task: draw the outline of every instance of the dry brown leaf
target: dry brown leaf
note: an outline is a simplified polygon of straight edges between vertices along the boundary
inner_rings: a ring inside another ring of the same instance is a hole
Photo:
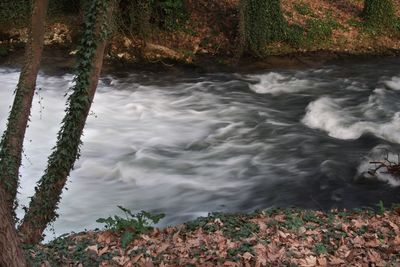
[[[365,242],[363,238],[359,236],[355,236],[357,237],[353,238],[352,242],[354,246],[359,248],[363,247],[363,246]]]
[[[97,240],[100,243],[104,243],[109,244],[111,243],[112,235],[114,235],[110,232],[106,231],[107,232],[103,232],[98,235]]]
[[[125,256],[115,256],[111,259],[114,261],[118,264],[122,266],[126,263],[130,261],[130,258]]]
[[[391,221],[387,221],[388,223],[393,229],[396,233],[397,234],[399,234],[399,226],[394,223]]]
[[[168,248],[170,245],[166,243],[165,243],[161,245],[157,250],[156,254],[159,254],[163,252],[168,249]]]
[[[376,263],[380,262],[381,260],[381,256],[380,258],[379,252],[378,254],[375,250],[371,249],[369,250],[368,251],[368,257],[371,262]]]
[[[323,266],[327,266],[328,262],[326,258],[324,257],[319,257],[317,260],[318,265]]]
[[[91,245],[93,246],[88,246],[86,249],[86,251],[91,251],[97,254],[99,254],[98,251],[98,245]]]
[[[227,261],[225,261],[223,265],[224,266],[228,266],[231,267],[229,266],[235,267],[240,266],[237,262]]]
[[[132,262],[138,262],[143,256],[143,254],[140,254],[132,258]]]
[[[333,265],[337,265],[344,264],[345,262],[345,261],[337,257],[333,256],[332,255],[329,259],[329,264]]]
[[[317,265],[317,258],[314,256],[309,256],[305,258],[300,260],[300,266],[305,267],[312,267]]]
[[[106,247],[104,247],[98,251],[98,255],[101,256],[107,252],[108,252],[109,248],[107,245]]]
[[[154,267],[155,266],[153,262],[150,260],[146,262],[144,266],[147,267]]]
[[[254,256],[250,253],[249,252],[245,252],[242,257],[243,259],[247,261],[251,260]]]

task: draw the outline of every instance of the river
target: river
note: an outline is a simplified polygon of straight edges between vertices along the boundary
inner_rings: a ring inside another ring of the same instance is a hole
[[[316,69],[262,71],[249,73],[225,73],[201,74],[188,71],[177,74],[123,71],[102,77],[83,137],[82,155],[71,175],[60,205],[60,217],[52,227],[56,234],[98,227],[95,219],[118,213],[117,204],[135,211],[143,210],[167,213],[162,225],[176,224],[214,211],[247,212],[265,208],[293,206],[316,209],[374,207],[381,200],[387,205],[400,201],[400,181],[383,172],[374,178],[366,172],[373,167],[369,162],[389,155],[395,161],[400,150],[400,59],[387,59],[374,62],[332,65]],[[72,74],[53,76],[41,73],[37,83],[40,88],[35,96],[30,125],[27,131],[21,176],[20,205],[27,205],[36,182],[43,172],[65,109],[65,94],[72,81]],[[17,69],[0,67],[0,131],[4,130],[7,116],[19,74]]]

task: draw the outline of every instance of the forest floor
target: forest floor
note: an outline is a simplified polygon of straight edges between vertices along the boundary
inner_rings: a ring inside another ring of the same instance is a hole
[[[33,266],[205,266],[363,266],[400,266],[400,210],[399,206],[386,210],[382,204],[378,210],[346,211],[333,210],[325,213],[317,211],[288,209],[279,209],[251,214],[214,214],[177,226],[151,230],[145,233],[139,234],[125,244],[119,233],[114,231],[88,231],[59,238],[47,244],[25,249]]]
[[[398,18],[395,29],[383,31],[371,29],[365,26],[360,16],[363,6],[363,0],[342,0],[338,1],[324,0],[282,0],[282,9],[289,27],[286,40],[269,44],[266,48],[265,56],[256,60],[245,58],[238,62],[238,0],[185,0],[187,18],[174,28],[166,30],[155,27],[150,28],[145,40],[133,31],[124,29],[116,31],[109,45],[107,59],[114,62],[131,63],[158,63],[168,65],[176,63],[185,63],[195,65],[210,65],[215,64],[219,66],[256,63],[256,67],[268,67],[297,65],[304,57],[306,61],[323,61],[342,56],[361,55],[400,55],[400,1],[394,1]],[[49,16],[45,40],[45,44],[49,47],[60,46],[68,48],[68,54],[74,54],[77,41],[79,28],[77,15]],[[0,58],[14,52],[21,53],[18,49],[27,39],[27,28],[3,25],[0,29]]]

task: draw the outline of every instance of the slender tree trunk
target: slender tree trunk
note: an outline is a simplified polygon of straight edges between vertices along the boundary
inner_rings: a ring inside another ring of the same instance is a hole
[[[13,210],[19,183],[19,168],[21,164],[21,156],[23,147],[23,143],[28,122],[37,79],[43,47],[44,39],[46,13],[48,6],[48,0],[32,0],[32,6],[31,23],[30,28],[29,37],[25,50],[25,63],[22,68],[15,94],[14,102],[8,120],[7,128],[3,135],[0,147],[0,186],[4,188],[5,193],[4,197],[10,207],[10,211]]]
[[[26,266],[26,263],[22,249],[19,246],[19,242],[16,231],[14,227],[14,222],[6,200],[6,195],[4,189],[0,187],[0,267],[22,267]]]
[[[70,172],[76,160],[79,156],[82,132],[85,124],[97,86],[99,76],[101,71],[106,41],[104,37],[98,38],[103,35],[103,25],[109,25],[112,15],[112,11],[115,5],[114,0],[109,1],[101,0],[93,0],[87,14],[85,16],[85,26],[79,51],[77,56],[78,65],[73,92],[68,101],[69,104],[66,115],[63,120],[63,124],[59,133],[57,144],[53,152],[49,157],[48,166],[36,189],[35,195],[32,199],[28,210],[19,229],[19,231],[24,243],[34,244],[40,242],[43,232],[49,223],[55,220],[57,216],[56,210],[61,197],[61,194]]]
[[[0,267],[22,267],[27,266],[14,225],[14,206],[19,182],[19,169],[21,162],[21,157],[25,133],[30,114],[30,111],[36,83],[37,74],[39,69],[44,40],[45,22],[48,5],[48,0],[32,0],[32,6],[31,23],[29,33],[29,39],[26,45],[25,52],[25,63],[22,69],[16,91],[13,105],[8,120],[7,128],[2,138],[0,145]]]

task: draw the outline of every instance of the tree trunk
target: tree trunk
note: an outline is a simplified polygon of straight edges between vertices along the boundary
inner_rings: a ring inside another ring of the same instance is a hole
[[[75,85],[72,93],[68,100],[68,106],[58,138],[56,146],[49,158],[47,168],[37,187],[26,214],[19,229],[19,231],[24,243],[33,244],[40,242],[43,232],[49,223],[55,220],[57,216],[56,210],[61,197],[61,194],[70,172],[76,160],[79,156],[82,132],[85,124],[97,86],[102,66],[104,52],[106,44],[106,39],[103,35],[103,26],[110,24],[113,9],[115,4],[113,0],[109,1],[103,0],[93,0],[89,9],[85,16],[84,31],[80,47],[77,56],[77,75],[75,78]]]
[[[14,221],[11,214],[8,204],[6,200],[6,195],[4,189],[0,187],[0,267],[22,267],[26,266],[26,261],[22,250],[19,246],[19,242],[16,231],[14,227]]]
[[[23,147],[23,143],[28,122],[37,79],[43,47],[44,39],[46,13],[48,6],[48,0],[33,0],[32,5],[31,24],[28,41],[25,50],[25,63],[22,68],[18,83],[12,108],[8,119],[7,128],[3,135],[0,147],[0,184],[4,189],[5,194],[4,197],[10,207],[10,211],[14,209],[19,182],[19,168],[21,164],[21,156]]]
[[[362,16],[367,25],[367,26],[380,29],[389,29],[394,27],[395,20],[396,16],[395,12],[395,8],[392,0],[364,0],[364,8],[362,12]]]
[[[240,21],[239,30],[240,40],[239,45],[243,46],[241,51],[249,53],[255,56],[262,56],[265,52],[266,45],[271,42],[283,40],[285,37],[286,22],[282,13],[280,0],[240,0]]]

